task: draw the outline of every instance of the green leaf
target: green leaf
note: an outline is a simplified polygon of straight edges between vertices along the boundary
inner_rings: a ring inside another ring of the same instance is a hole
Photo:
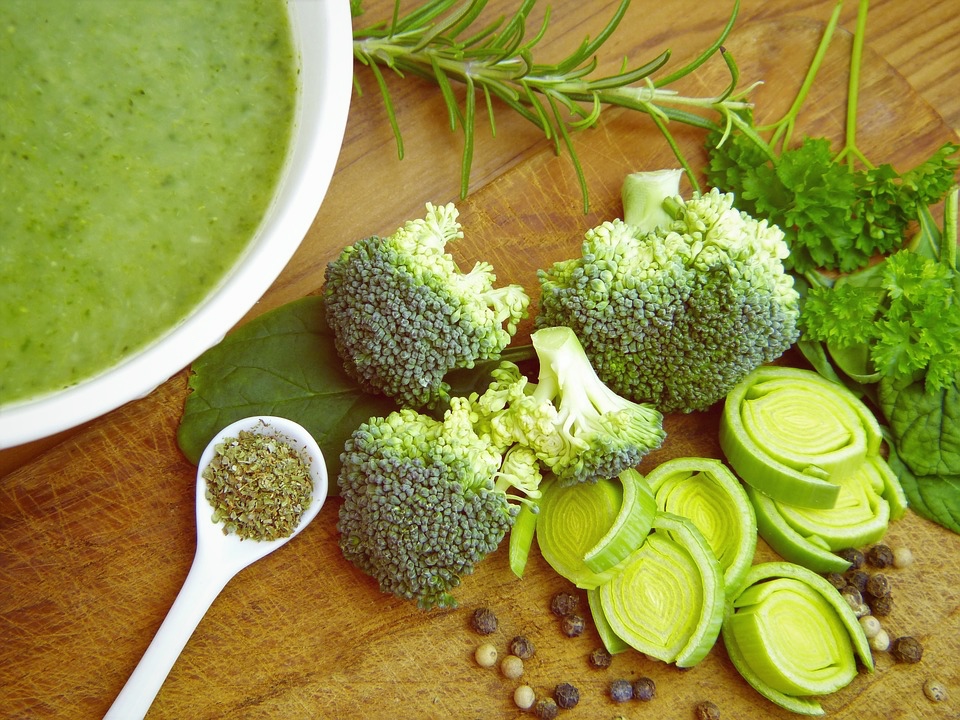
[[[960,534],[960,475],[916,475],[893,451],[889,460],[890,466],[898,476],[901,485],[912,510],[922,517],[956,533]]]
[[[907,382],[884,379],[880,381],[878,397],[882,411],[896,440],[896,446],[899,457],[916,475],[960,475],[960,371],[952,384],[935,391],[927,390],[923,381]],[[960,505],[960,492],[955,500]]]
[[[386,415],[397,407],[394,401],[383,396],[366,393],[345,373],[326,322],[322,298],[311,296],[278,308],[250,321],[210,349],[194,362],[189,384],[192,391],[187,398],[178,433],[178,443],[186,456],[196,464],[204,448],[217,432],[235,420],[254,415],[273,415],[287,418],[303,425],[316,439],[324,455],[333,492],[344,442],[359,425],[371,417]]]

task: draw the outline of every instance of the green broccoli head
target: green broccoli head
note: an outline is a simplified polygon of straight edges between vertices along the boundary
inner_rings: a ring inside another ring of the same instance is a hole
[[[511,527],[518,508],[495,483],[503,457],[497,448],[473,430],[469,401],[454,397],[442,421],[404,408],[382,418],[373,418],[359,427],[345,444],[338,481],[343,502],[339,512],[340,547],[345,558],[378,581],[381,590],[417,602],[422,609],[457,605],[451,592],[485,555],[494,551]]]
[[[576,331],[599,377],[614,391],[633,401],[653,403],[661,412],[687,412],[708,409],[754,368],[779,357],[798,339],[799,296],[782,262],[788,252],[781,229],[734,209],[732,195],[713,190],[694,194],[688,201],[672,194],[658,181],[657,189],[642,201],[659,203],[666,214],[645,228],[614,219],[586,232],[581,257],[566,260],[538,273],[542,292],[536,328],[564,325]],[[649,215],[627,206],[639,196],[625,192],[625,218]],[[630,177],[636,183],[644,173]]]
[[[387,394],[404,406],[416,408],[435,405],[450,392],[443,378],[452,369],[473,367],[476,362],[496,358],[509,343],[520,320],[526,316],[530,298],[518,284],[494,289],[495,275],[489,263],[477,263],[470,272],[463,273],[446,249],[447,243],[463,236],[454,205],[437,206],[426,204],[426,218],[411,220],[388,237],[367,237],[344,249],[338,258],[327,265],[323,292],[328,322],[347,373],[367,391]]]

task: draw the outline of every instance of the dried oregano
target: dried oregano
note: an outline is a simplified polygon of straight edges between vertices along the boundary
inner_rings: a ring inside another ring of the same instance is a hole
[[[213,458],[201,475],[206,481],[206,496],[214,510],[212,517],[214,523],[223,522],[224,534],[234,533],[242,539],[269,540],[290,536],[298,525],[305,509],[311,502],[313,485],[309,469],[300,454],[287,443],[275,437],[242,430],[236,438],[229,438],[218,444]]]

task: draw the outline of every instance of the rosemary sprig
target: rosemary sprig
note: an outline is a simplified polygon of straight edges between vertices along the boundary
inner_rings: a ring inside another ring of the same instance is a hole
[[[739,77],[735,61],[721,46],[731,31],[739,9],[739,0],[735,0],[731,16],[715,42],[690,63],[658,81],[652,76],[668,62],[670,50],[632,68],[626,58],[617,73],[601,77],[592,76],[598,64],[596,54],[617,28],[631,1],[623,0],[605,27],[594,39],[587,38],[558,64],[538,64],[533,53],[546,33],[550,17],[549,7],[537,31],[528,37],[527,22],[537,0],[523,0],[514,14],[481,24],[479,18],[488,0],[427,0],[406,14],[402,14],[397,0],[391,20],[353,30],[353,57],[374,74],[402,158],[405,152],[395,110],[382,69],[390,69],[400,76],[416,75],[437,83],[446,106],[451,129],[463,128],[464,146],[461,167],[461,197],[468,195],[479,94],[482,98],[492,131],[495,135],[494,100],[502,102],[542,130],[560,155],[565,147],[577,173],[586,213],[590,204],[584,173],[570,133],[596,125],[605,106],[618,106],[649,114],[696,188],[699,183],[667,125],[672,121],[710,130],[729,129],[738,115],[750,111],[745,92],[736,90]],[[721,52],[730,73],[730,84],[714,97],[686,97],[667,87],[695,70],[717,52]],[[454,81],[466,86],[462,106],[453,89]],[[361,0],[351,0],[355,17],[361,13]]]

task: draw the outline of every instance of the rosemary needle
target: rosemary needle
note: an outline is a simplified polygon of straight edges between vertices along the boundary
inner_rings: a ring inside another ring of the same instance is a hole
[[[739,11],[739,0],[735,0],[731,16],[717,39],[693,61],[658,81],[652,77],[669,60],[669,50],[633,68],[626,59],[618,73],[594,78],[597,62],[596,55],[616,29],[628,9],[630,0],[622,0],[607,24],[595,38],[587,38],[557,64],[540,64],[533,53],[546,33],[550,17],[549,7],[535,33],[528,33],[528,20],[537,0],[523,0],[514,14],[483,23],[478,19],[488,0],[427,0],[403,15],[397,0],[390,20],[353,29],[354,58],[371,71],[378,85],[401,159],[404,153],[403,140],[383,70],[387,68],[403,78],[409,73],[436,83],[445,103],[451,130],[462,129],[464,142],[461,170],[461,197],[468,195],[479,96],[495,133],[494,106],[498,100],[541,129],[560,155],[565,147],[575,167],[586,213],[590,204],[584,173],[570,136],[572,132],[596,125],[604,106],[618,106],[649,114],[696,188],[698,182],[667,126],[671,120],[710,130],[726,130],[734,124],[733,116],[749,111],[750,104],[744,100],[746,92],[737,91],[738,72],[732,57],[721,48]],[[714,97],[686,97],[668,88],[670,84],[692,72],[719,51],[730,73],[730,84]],[[452,87],[455,82],[465,86],[464,98],[459,101]],[[362,14],[361,0],[351,0],[354,17]]]

